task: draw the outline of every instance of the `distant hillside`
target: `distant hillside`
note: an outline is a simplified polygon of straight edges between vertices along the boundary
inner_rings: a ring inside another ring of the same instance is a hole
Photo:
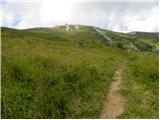
[[[131,32],[127,34],[133,37],[145,39],[153,39],[158,41],[159,39],[159,33],[157,32],[153,33],[155,32]]]
[[[10,33],[12,33],[17,32],[9,37],[14,36],[19,36],[24,37],[27,35],[33,36],[37,36],[43,38],[53,40],[68,40],[73,42],[77,42],[79,44],[84,44],[82,45],[88,47],[90,46],[91,47],[95,45],[102,46],[100,45],[107,46],[116,47],[121,48],[127,50],[146,51],[158,52],[158,47],[159,33],[138,32],[122,33],[106,30],[98,28],[93,26],[75,25],[71,25],[65,24],[67,25],[53,27],[47,28],[35,28],[22,30],[18,30],[7,28],[2,28],[2,31],[10,31]]]

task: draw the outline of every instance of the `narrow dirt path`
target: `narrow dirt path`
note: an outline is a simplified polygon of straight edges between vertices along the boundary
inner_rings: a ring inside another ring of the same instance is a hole
[[[100,115],[100,118],[103,119],[113,119],[120,115],[122,112],[123,114],[124,109],[124,105],[125,101],[124,97],[121,95],[120,91],[122,80],[122,69],[119,69],[115,72],[113,80],[110,87],[109,91],[104,102],[104,107],[103,105],[102,111]]]

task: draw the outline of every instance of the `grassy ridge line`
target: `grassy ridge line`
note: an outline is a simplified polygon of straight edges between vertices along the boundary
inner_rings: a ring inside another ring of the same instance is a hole
[[[85,44],[85,46],[90,47],[94,47],[95,44],[100,46],[104,45],[104,46],[108,45],[108,43],[104,37],[96,32],[93,28],[92,26],[85,26],[79,25],[78,29],[76,26],[77,25],[70,25],[69,30],[66,30],[66,26],[60,26],[52,28],[37,28],[22,30],[17,30],[20,32],[14,34],[24,38],[30,35],[31,36],[35,36],[35,35],[45,39],[49,39],[52,40],[53,38],[57,38],[57,40],[69,40],[73,42],[77,42],[79,44]],[[110,38],[111,38],[112,41],[110,45],[112,47],[116,47],[127,50],[146,51],[150,51],[158,53],[158,33],[137,32],[135,33],[137,34],[125,33],[120,33],[112,31],[104,30],[105,29],[96,28],[101,31]],[[3,28],[2,31],[11,32],[7,29],[9,28]]]

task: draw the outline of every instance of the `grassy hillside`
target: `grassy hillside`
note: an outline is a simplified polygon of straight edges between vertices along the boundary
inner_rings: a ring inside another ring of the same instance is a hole
[[[130,52],[130,54],[128,57],[126,67],[124,68],[123,79],[124,79],[123,84],[122,91],[123,95],[127,98],[127,104],[126,102],[125,112],[118,118],[143,118],[147,119],[150,118],[155,119],[159,118],[159,112],[158,114],[159,106],[159,95],[158,97],[159,91],[159,72],[158,74],[159,64],[158,55],[152,54],[153,53],[144,52],[138,53],[138,54],[134,52]]]
[[[108,43],[108,41],[91,26],[71,25],[70,27],[62,26],[54,28],[38,28],[23,30],[18,30],[6,28],[2,28],[2,84],[2,98],[1,102],[2,112],[2,118],[98,118],[101,111],[102,105],[109,87],[114,73],[119,67],[124,67],[124,76],[125,80],[123,93],[128,101],[128,107],[122,116],[124,118],[158,118],[158,67],[158,56],[154,47],[150,49],[143,49],[143,51],[133,49],[130,45],[132,41],[133,45],[140,39],[130,37],[128,34],[125,34],[102,30],[106,35],[112,39],[112,43]],[[134,87],[130,80],[131,76],[137,85],[139,85],[139,89],[128,89],[128,84]],[[135,94],[140,99],[139,103],[134,101],[130,102],[131,97]],[[158,45],[159,42],[151,39],[148,44]],[[148,108],[143,106],[147,104],[153,111],[148,115]],[[140,97],[144,92],[148,92],[146,97]],[[140,94],[139,92],[140,87],[142,89]],[[138,107],[132,110],[133,106]],[[142,109],[145,113],[141,113]],[[149,98],[154,96],[154,99]],[[142,102],[144,100],[148,103]]]

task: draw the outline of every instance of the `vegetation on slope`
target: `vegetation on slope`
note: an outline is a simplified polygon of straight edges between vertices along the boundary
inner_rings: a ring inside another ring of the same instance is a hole
[[[97,46],[93,48],[78,48],[71,42],[66,40],[60,41],[53,40],[49,39],[44,39],[38,36],[27,33],[22,33],[24,34],[23,38],[17,36],[17,30],[10,30],[7,35],[7,37],[4,36],[2,31],[2,89],[2,118],[83,118],[94,118],[98,117],[98,114],[105,95],[106,88],[109,84],[112,78],[112,76],[122,58],[118,56],[117,50],[113,50],[109,48],[101,48]],[[18,34],[22,32],[21,30]],[[12,35],[17,37],[12,37]]]
[[[114,72],[126,61],[126,68],[124,72],[129,76],[126,80],[126,92],[124,89],[124,95],[130,102],[130,96],[137,93],[137,98],[145,91],[149,91],[149,96],[151,95],[155,97],[155,99],[144,98],[144,100],[148,100],[149,105],[152,109],[153,112],[149,114],[146,112],[147,108],[140,108],[138,107],[133,110],[126,110],[130,112],[123,114],[123,117],[129,118],[134,118],[138,116],[140,118],[157,118],[158,110],[156,106],[158,103],[157,99],[158,95],[157,90],[158,92],[158,70],[156,66],[157,64],[158,58],[156,53],[140,52],[128,51],[122,47],[118,48],[106,45],[106,40],[91,27],[85,26],[79,26],[79,29],[73,27],[71,31],[66,31],[65,26],[54,28],[40,28],[25,30],[17,30],[6,28],[2,28],[2,98],[1,102],[2,112],[2,118],[98,118],[101,110],[106,91],[109,88]],[[130,75],[137,84],[140,84],[143,90],[141,94],[136,89],[133,94],[131,89],[127,88],[128,85],[132,85],[130,79]],[[140,103],[145,105],[146,103],[129,102],[129,106],[127,109],[135,105],[139,106]],[[123,39],[121,33],[115,33],[119,38],[119,43]],[[143,109],[145,113],[140,113]],[[140,69],[145,66],[144,70]],[[151,103],[155,101],[155,105]],[[142,100],[141,97],[138,99]]]
[[[122,92],[128,101],[127,100],[125,111],[120,117],[121,118],[146,118],[144,119],[150,118],[155,119],[159,118],[159,112],[158,114],[159,107],[158,109],[159,103],[158,95],[159,91],[159,84],[158,63],[158,55],[156,55],[152,53],[141,52],[140,54],[135,52],[130,52],[130,54],[128,57],[127,61],[128,61],[124,70],[125,71],[123,75],[124,77],[124,83],[122,88]]]

